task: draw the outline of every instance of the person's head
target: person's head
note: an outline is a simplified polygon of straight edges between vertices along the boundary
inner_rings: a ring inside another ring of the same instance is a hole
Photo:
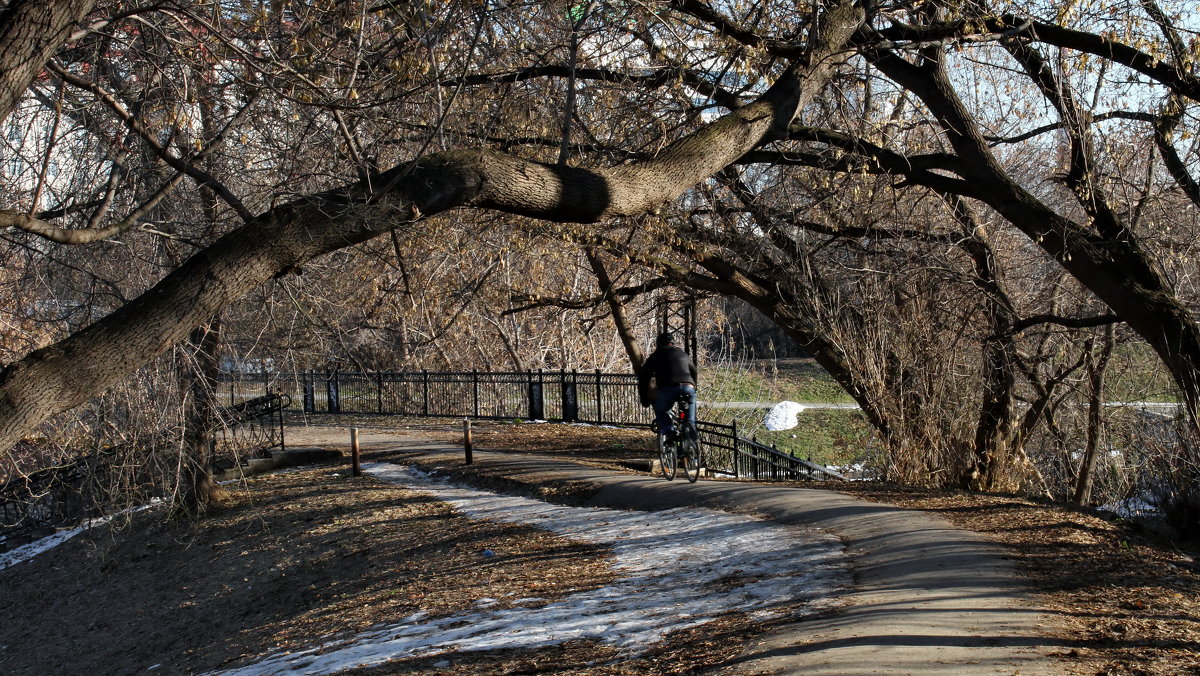
[[[673,334],[669,332],[663,332],[658,335],[656,339],[656,347],[660,348],[668,346],[674,345],[675,341]]]

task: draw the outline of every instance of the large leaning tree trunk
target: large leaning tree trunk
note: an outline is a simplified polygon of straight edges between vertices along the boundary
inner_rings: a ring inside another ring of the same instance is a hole
[[[0,120],[6,119],[15,108],[17,103],[54,53],[69,40],[79,23],[95,4],[95,0],[11,0],[0,13]]]
[[[826,11],[812,36],[807,57],[794,63],[763,96],[672,144],[651,160],[604,169],[589,169],[539,163],[488,150],[459,150],[430,155],[343,187],[305,197],[264,212],[194,256],[145,293],[103,319],[57,343],[34,352],[0,371],[0,448],[9,448],[39,423],[90,398],[180,340],[226,305],[273,278],[287,274],[313,258],[413,224],[434,214],[461,207],[490,209],[554,221],[588,223],[644,212],[674,198],[759,145],[783,136],[796,113],[822,87],[852,34],[863,21],[862,10],[845,1]]]

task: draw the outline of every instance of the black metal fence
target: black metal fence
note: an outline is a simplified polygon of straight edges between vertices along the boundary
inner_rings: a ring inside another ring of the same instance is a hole
[[[218,469],[226,469],[243,464],[250,458],[267,457],[274,448],[285,450],[283,411],[292,404],[289,396],[269,393],[253,398],[237,402],[219,409],[220,424],[214,434],[214,458]]]
[[[773,448],[738,435],[736,423],[729,425],[697,420],[706,468],[713,473],[744,479],[771,481],[808,479],[827,480],[848,480],[845,476],[827,467],[779,451]]]
[[[123,459],[135,454],[129,447],[116,447],[102,450],[57,466],[45,468],[13,478],[0,485],[0,551],[48,533],[55,528],[77,523],[82,519],[104,515],[111,485],[122,472]],[[234,403],[219,410],[219,420],[212,439],[214,469],[223,470],[243,465],[251,458],[268,456],[271,449],[284,447],[283,410],[291,404],[289,397],[273,394],[267,394]],[[160,447],[178,443],[177,434],[162,434],[145,443]],[[131,482],[149,495],[161,495],[148,476]]]
[[[468,417],[486,419],[523,419],[629,425],[649,425],[653,416],[639,404],[636,376],[629,374],[610,374],[599,371],[455,372],[426,371],[412,372],[310,372],[258,374],[229,379],[220,396],[228,396],[231,405],[255,397],[275,392],[289,396],[293,402],[288,410],[316,413],[380,414],[413,416]]]
[[[307,413],[375,414],[423,417],[465,417],[485,419],[523,419],[649,427],[654,418],[651,410],[640,405],[636,375],[613,374],[596,371],[457,372],[331,372],[263,373],[227,377],[219,396],[228,398],[231,404],[277,391],[291,400],[288,410]],[[837,472],[737,435],[737,426],[698,420],[697,424],[709,471],[728,476],[753,480],[844,479]]]

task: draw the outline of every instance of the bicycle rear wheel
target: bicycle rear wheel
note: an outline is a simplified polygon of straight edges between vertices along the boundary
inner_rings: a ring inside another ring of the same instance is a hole
[[[689,482],[695,483],[698,480],[702,464],[701,449],[695,434],[685,434],[683,439],[679,441],[681,448],[682,461],[685,475]]]
[[[674,479],[677,472],[677,451],[675,442],[669,442],[664,434],[661,433],[657,436],[660,459],[660,468],[664,478],[670,481]]]

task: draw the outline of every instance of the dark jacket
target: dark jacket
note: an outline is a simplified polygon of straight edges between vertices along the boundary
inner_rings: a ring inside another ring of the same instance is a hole
[[[655,378],[658,389],[681,383],[689,383],[695,386],[698,382],[698,369],[692,360],[685,351],[675,346],[668,345],[655,350],[645,362],[638,373],[640,389],[645,392],[651,378]]]

